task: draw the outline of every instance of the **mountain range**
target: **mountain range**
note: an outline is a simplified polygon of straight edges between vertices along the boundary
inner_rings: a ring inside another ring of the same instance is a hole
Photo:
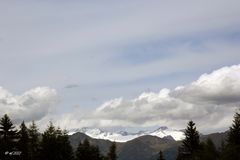
[[[162,150],[166,160],[175,160],[177,155],[178,148],[181,144],[181,140],[176,140],[173,138],[175,134],[171,134],[175,132],[182,136],[183,131],[178,131],[174,130],[171,132],[172,130],[165,127],[161,127],[154,131],[145,131],[139,132],[139,134],[135,133],[121,132],[113,133],[115,132],[106,132],[99,129],[89,128],[85,128],[78,130],[82,132],[73,133],[72,135],[69,135],[69,139],[74,150],[76,150],[78,144],[87,138],[92,145],[97,145],[102,153],[106,154],[112,142],[111,138],[114,137],[117,146],[117,150],[118,160],[156,160],[158,155],[158,151]],[[217,148],[221,147],[221,142],[226,138],[227,132],[221,133],[214,133],[207,135],[201,135],[200,140],[205,141],[208,137],[213,141]],[[164,134],[164,137],[161,133],[172,133],[170,134]],[[176,138],[185,138],[180,136]],[[96,137],[90,137],[94,135]],[[118,141],[115,139],[119,138]],[[137,138],[132,138],[135,136]],[[153,134],[159,135],[157,136]]]
[[[174,139],[176,141],[182,140],[184,137],[184,132],[179,130],[169,129],[168,127],[164,126],[165,127],[160,127],[157,129],[153,131],[139,131],[135,133],[131,133],[126,131],[122,131],[114,132],[104,131],[100,129],[96,128],[87,128],[87,127],[75,130],[74,132],[70,132],[70,134],[72,134],[78,132],[83,133],[93,138],[99,139],[103,139],[118,142],[126,142],[134,139],[139,137],[148,135],[155,136],[161,138],[162,138],[166,137],[170,139]]]

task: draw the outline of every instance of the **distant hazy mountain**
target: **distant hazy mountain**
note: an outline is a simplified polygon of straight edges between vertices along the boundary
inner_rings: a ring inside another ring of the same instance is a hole
[[[173,139],[169,139],[169,137],[161,138],[154,136],[149,135],[145,135],[134,139],[124,143],[117,142],[117,148],[118,160],[152,160],[156,159],[157,155],[160,150],[162,150],[164,154],[167,159],[165,160],[174,160],[177,153],[177,147],[179,146],[180,142]],[[106,154],[111,144],[111,141],[107,140],[99,139],[95,139],[88,136],[83,133],[77,133],[69,136],[70,141],[75,151],[79,142],[85,140],[83,139],[88,139],[91,144],[99,146],[100,151],[104,154]]]
[[[228,131],[220,133],[213,133],[206,135],[202,135],[200,138],[201,141],[205,141],[209,138],[210,138],[218,149],[221,147],[222,143],[222,141],[225,141],[227,137]]]
[[[177,152],[178,147],[181,145],[181,141],[176,141],[170,136],[166,136],[163,138],[161,138],[157,136],[148,135],[144,135],[133,139],[126,142],[117,142],[117,148],[118,160],[156,160],[159,151],[162,150],[165,158],[167,159],[165,160],[173,160],[176,158]],[[78,132],[71,135],[69,136],[70,142],[74,149],[76,149],[79,142],[85,140],[83,139],[87,139],[89,140],[91,144],[99,146],[100,151],[104,154],[106,154],[111,144],[111,141],[102,139],[99,139],[93,138],[83,133]],[[217,147],[220,147],[222,140],[226,139],[227,132],[223,132],[225,133],[214,133],[207,135],[203,135],[200,137],[201,141],[205,141],[208,138],[212,139],[214,143]],[[97,135],[98,132],[101,136],[101,134],[105,133],[105,132],[98,130],[89,129],[85,128],[86,130],[91,131]],[[162,128],[157,130],[153,133],[159,133],[156,131],[160,131],[160,132],[166,128]],[[121,133],[124,135],[129,135],[129,133]],[[109,133],[105,135],[110,135],[110,133]]]
[[[86,139],[88,139],[91,144],[98,146],[100,150],[102,153],[106,153],[108,150],[112,142],[108,140],[99,139],[95,139],[90,137],[83,133],[77,132],[79,133],[74,133],[74,134],[69,136],[69,139],[72,146],[75,151],[77,147],[79,143],[80,142],[82,142]]]
[[[83,133],[93,138],[99,139],[103,139],[112,141],[121,142],[126,142],[142,136],[149,135],[156,136],[160,138],[169,137],[167,138],[172,138],[177,141],[180,140],[184,139],[184,135],[183,131],[176,130],[167,128],[168,127],[161,127],[153,131],[140,131],[136,133],[130,133],[125,131],[113,132],[109,132],[101,130],[97,128],[84,128],[76,130],[75,132],[78,132]],[[73,134],[74,132],[70,133]]]
[[[157,136],[145,135],[147,136],[142,136],[127,142],[120,148],[119,153],[119,160],[156,160],[159,151],[162,150],[165,158],[168,160],[174,160],[176,157],[177,153],[177,149],[180,144],[180,142],[172,139],[155,137]]]

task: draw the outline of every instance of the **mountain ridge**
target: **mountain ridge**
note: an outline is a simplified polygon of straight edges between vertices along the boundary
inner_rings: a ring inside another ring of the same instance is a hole
[[[162,138],[167,137],[171,139],[171,138],[177,141],[182,140],[184,137],[184,132],[180,130],[171,129],[167,128],[169,127],[163,126],[152,131],[146,130],[141,130],[137,132],[118,131],[116,132],[105,131],[98,128],[93,128],[85,127],[80,129],[76,129],[75,131],[70,132],[70,136],[71,135],[78,132],[83,133],[93,138],[98,139],[103,139],[118,142],[126,142],[142,136],[148,135],[155,136]]]
[[[166,160],[175,160],[177,155],[178,148],[181,144],[181,141],[175,141],[175,140],[168,137],[160,138],[156,136],[148,135],[144,135],[131,140],[126,142],[116,142],[117,148],[117,154],[119,158],[119,160],[156,160],[158,155],[158,153],[161,149],[163,152],[164,156]],[[75,151],[78,145],[78,144],[86,139],[88,139],[91,144],[94,145],[98,146],[101,152],[102,153],[106,155],[108,151],[108,150],[112,143],[110,140],[98,139],[93,138],[83,133],[78,132],[71,135],[69,135],[69,139],[72,146]],[[225,140],[228,132],[222,132],[220,133],[213,133],[206,135],[200,135],[200,141],[205,141],[209,138],[210,138],[218,149],[221,147],[221,142]]]

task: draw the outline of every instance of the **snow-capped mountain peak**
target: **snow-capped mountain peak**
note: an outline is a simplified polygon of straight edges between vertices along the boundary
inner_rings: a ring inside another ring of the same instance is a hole
[[[83,133],[91,135],[98,135],[102,133],[103,133],[105,132],[97,128],[91,128],[85,127],[83,128],[82,128],[76,131]]]
[[[161,127],[154,131],[150,133],[150,135],[157,136],[161,138],[165,137],[170,136],[175,140],[178,140],[176,141],[184,139],[185,136],[183,131],[171,129],[167,128],[169,127],[163,126],[165,127]]]
[[[85,134],[93,138],[99,139],[103,139],[113,141],[120,142],[124,142],[137,138],[141,136],[148,135],[156,136],[161,138],[166,137],[171,137],[175,140],[180,140],[184,139],[184,132],[182,131],[171,129],[165,126],[163,126],[153,131],[141,131],[134,133],[130,133],[126,131],[112,132],[104,131],[100,129],[96,128],[88,128],[86,127],[79,129],[78,128],[75,132],[80,132]],[[75,133],[73,132],[69,132],[72,134]]]
[[[169,128],[166,126],[162,126],[160,127],[155,131],[160,130],[167,130]]]

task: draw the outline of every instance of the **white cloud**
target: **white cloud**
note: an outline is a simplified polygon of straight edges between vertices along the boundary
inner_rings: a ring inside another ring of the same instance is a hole
[[[211,73],[212,74],[204,74],[196,81],[190,84],[180,88],[176,88],[171,94],[171,96],[182,99],[183,100],[187,102],[196,103],[204,103],[218,105],[233,103],[238,102],[240,101],[240,65],[235,65],[237,66],[225,67],[220,69]]]
[[[175,56],[164,59],[158,58],[152,63],[134,66],[118,65],[120,61],[116,58],[129,48],[138,48],[142,46],[148,47],[147,44],[161,44],[167,41],[177,41],[187,39],[191,42],[194,38],[198,40],[204,37],[208,39],[213,39],[214,43],[219,38],[239,31],[239,2],[234,0],[232,1],[218,1],[220,0],[195,2],[188,0],[179,2],[161,1],[145,1],[133,0],[135,1],[103,2],[90,2],[75,1],[69,2],[59,1],[57,6],[56,2],[24,1],[19,6],[18,1],[5,2],[1,1],[0,10],[0,23],[1,27],[0,34],[0,53],[6,53],[1,55],[0,64],[0,71],[7,80],[0,80],[2,84],[16,85],[13,80],[21,78],[18,74],[30,77],[25,85],[30,84],[48,84],[51,86],[56,84],[65,85],[63,77],[67,77],[71,80],[85,84],[108,83],[133,81],[148,77],[198,68],[203,62],[207,67],[213,63],[218,65],[223,63],[231,64],[226,59],[234,59],[235,55],[239,53],[239,44],[233,46],[224,41],[224,46],[235,49],[237,53],[231,53],[227,49],[227,55],[223,49],[221,44],[209,51],[204,56],[198,55],[182,54],[188,51],[190,47],[184,50],[180,56]],[[170,43],[169,48],[173,48],[173,53],[179,53],[179,49]],[[205,60],[213,57],[217,57],[215,62]],[[151,52],[156,52],[160,55],[165,51],[154,50]],[[193,64],[192,58],[200,60]],[[41,66],[43,59],[47,65]],[[190,57],[190,62],[184,56]],[[217,35],[215,40],[212,35]],[[5,60],[11,58],[11,62]],[[148,57],[148,50],[145,56]]]
[[[141,81],[149,78],[170,75],[175,73],[207,71],[218,66],[233,64],[239,61],[239,40],[238,36],[239,30],[239,1],[234,0],[226,1],[222,0],[204,1],[197,1],[185,0],[180,2],[174,1],[135,1],[101,2],[97,1],[93,2],[74,1],[70,2],[58,1],[57,6],[55,1],[31,1],[25,0],[20,5],[18,1],[1,1],[0,10],[1,27],[0,34],[0,51],[1,55],[0,71],[2,78],[0,82],[9,88],[20,90],[41,84],[60,88],[68,84],[77,84],[87,86],[84,92],[73,92],[76,96],[67,101],[67,105],[74,101],[78,104],[92,96],[101,97],[106,94],[104,98],[127,93],[133,96],[132,82]],[[201,119],[206,113],[213,122],[222,113],[230,115],[234,107],[227,108],[226,105],[235,106],[238,96],[239,87],[229,78],[220,82],[216,75],[207,75],[208,81],[206,86],[201,84],[190,84],[174,90],[165,89],[158,93],[146,93],[132,100],[121,99],[115,99],[104,104],[91,116],[81,120],[80,116],[76,113],[63,116],[64,124],[70,124],[69,126],[91,125],[108,126],[127,125],[132,126],[137,125],[148,126],[161,123],[178,126],[185,123],[186,119],[193,118]],[[59,120],[57,116],[49,114],[49,103],[34,97],[33,100],[27,96],[15,96],[2,88],[0,95],[8,95],[8,99],[3,98],[0,105],[4,112],[8,112],[20,119],[24,118],[31,119],[54,119]],[[125,58],[121,59],[119,55],[130,52],[135,48],[139,48],[144,51],[144,60],[153,52],[160,55],[152,60],[138,64],[134,63],[135,57],[126,59],[131,61],[127,64]],[[156,89],[156,85],[149,84],[135,84],[135,92],[142,86],[147,88],[151,85]],[[118,84],[123,82],[125,86],[115,85],[110,89],[105,87],[104,84]],[[16,83],[16,79],[25,83],[20,85]],[[211,86],[212,80],[220,83]],[[171,56],[160,56],[165,52]],[[210,87],[209,91],[202,90],[205,87]],[[80,93],[85,95],[81,99]],[[172,120],[177,118],[177,122]],[[118,92],[121,88],[122,93]],[[129,121],[126,117],[130,117]]]
[[[240,107],[240,65],[237,65],[229,67],[225,67],[208,74],[204,74],[197,80],[188,85],[176,87],[174,90],[167,89],[163,89],[158,93],[144,93],[132,100],[128,100],[121,98],[114,99],[106,102],[96,109],[96,111],[89,116],[86,116],[76,121],[76,116],[68,115],[63,121],[67,122],[65,124],[71,123],[70,128],[87,126],[108,127],[119,127],[123,126],[128,127],[146,127],[158,125],[165,125],[176,128],[184,128],[188,120],[192,119],[195,121],[202,132],[217,131],[227,129],[231,123],[233,115],[239,105]]]
[[[1,116],[4,114],[8,114],[15,122],[19,122],[23,120],[27,122],[33,120],[38,120],[42,118],[47,115],[56,104],[58,102],[58,98],[57,94],[55,90],[47,87],[38,87],[25,92],[21,95],[14,95],[2,87],[0,87],[0,104]]]
[[[49,114],[42,118],[38,123],[41,129],[45,128],[48,121],[51,120],[58,126],[65,129],[74,129],[84,127],[100,127],[104,128],[119,127],[143,127],[164,126],[168,126],[172,128],[181,129],[185,128],[186,124],[189,120],[195,121],[200,131],[206,133],[206,132],[223,131],[229,127],[232,121],[234,113],[240,105],[240,65],[236,65],[234,66],[226,67],[216,70],[209,74],[204,74],[195,81],[187,85],[179,86],[172,90],[168,89],[162,89],[159,93],[149,92],[143,93],[136,98],[129,100],[122,98],[118,98],[110,100],[101,105],[93,112],[88,115],[85,115],[77,108],[72,112],[59,115],[53,114]],[[11,103],[10,99],[7,103]],[[1,93],[5,93],[3,90]]]

